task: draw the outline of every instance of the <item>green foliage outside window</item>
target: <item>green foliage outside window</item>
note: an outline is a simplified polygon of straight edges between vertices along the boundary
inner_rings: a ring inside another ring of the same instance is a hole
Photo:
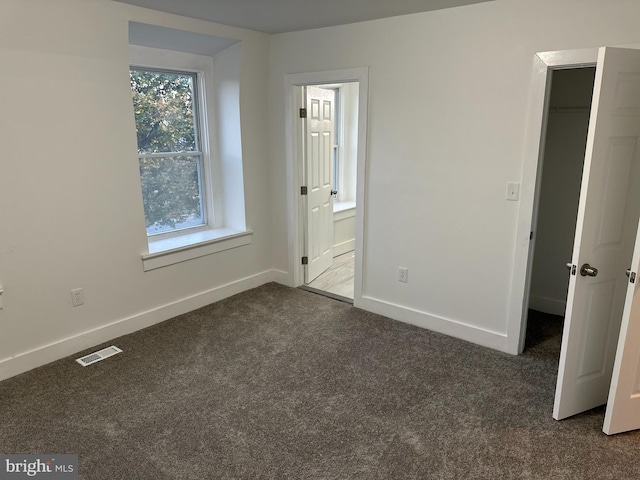
[[[201,189],[201,155],[179,155],[185,152],[192,152],[200,150],[197,133],[194,92],[195,75],[132,69],[130,75],[136,124],[139,155],[167,153],[167,155],[148,157],[140,156],[139,163],[147,230],[149,234],[162,232],[204,224]]]

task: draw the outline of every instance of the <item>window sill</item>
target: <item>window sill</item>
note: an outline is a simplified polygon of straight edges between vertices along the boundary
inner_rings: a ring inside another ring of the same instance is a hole
[[[203,256],[250,244],[252,231],[241,231],[225,228],[220,228],[201,231],[179,236],[149,241],[149,253],[142,255],[143,267],[144,271],[148,271],[182,262]]]
[[[333,210],[334,216],[334,220],[339,220],[355,216],[355,211],[356,203],[352,201],[346,202],[334,202]]]

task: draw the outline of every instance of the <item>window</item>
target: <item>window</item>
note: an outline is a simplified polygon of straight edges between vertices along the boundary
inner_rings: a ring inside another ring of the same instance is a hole
[[[334,108],[335,112],[333,158],[333,189],[338,192],[334,196],[334,213],[348,211],[351,216],[355,215],[356,181],[357,173],[357,143],[358,121],[358,104],[359,86],[357,82],[347,82],[339,84],[333,84],[323,87],[335,91],[335,101]]]
[[[338,87],[333,89],[335,93],[334,112],[334,134],[333,157],[333,190],[339,193],[341,188],[340,181],[340,170],[341,166],[340,157],[340,148],[342,133],[341,111],[340,104],[341,88]],[[334,199],[338,200],[338,193],[333,195]]]
[[[188,36],[196,45],[208,40],[222,48],[210,56],[134,44],[130,45],[130,81],[137,139],[137,161],[139,169],[145,222],[140,228],[146,228],[148,248],[142,255],[144,271],[154,269],[250,244],[252,232],[247,229],[245,219],[239,93],[241,43],[234,41],[231,45],[221,37],[211,37],[181,32],[178,43]],[[131,26],[130,37],[152,44],[156,41],[166,43],[175,31],[158,27],[137,29],[136,25]]]
[[[198,102],[198,77],[197,73],[154,70],[133,67],[130,71],[130,76],[136,124],[139,164],[147,234],[156,235],[200,228],[207,225],[204,180],[204,168],[200,125],[202,124]]]

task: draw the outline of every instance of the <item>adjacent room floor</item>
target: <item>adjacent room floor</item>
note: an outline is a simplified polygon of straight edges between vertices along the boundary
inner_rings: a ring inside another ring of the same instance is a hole
[[[602,407],[560,422],[551,419],[562,324],[557,318],[533,313],[529,319],[528,348],[522,356],[508,355],[356,309],[347,303],[275,284],[268,284],[0,383],[0,451],[4,453],[79,453],[81,479],[167,480],[172,479],[363,479],[635,479],[640,468],[640,434],[636,432],[609,437],[602,433],[603,411]],[[113,343],[124,352],[85,368],[74,362],[77,357]]]
[[[353,251],[334,257],[333,265],[307,286],[312,288],[330,293],[353,300],[354,296],[354,270],[355,256]]]

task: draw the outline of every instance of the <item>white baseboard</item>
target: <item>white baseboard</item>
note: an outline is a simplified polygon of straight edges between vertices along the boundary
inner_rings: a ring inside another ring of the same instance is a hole
[[[531,295],[529,299],[529,308],[538,311],[555,315],[564,316],[566,308],[566,300],[559,300],[546,297]]]
[[[453,320],[441,317],[417,310],[370,297],[362,296],[355,306],[362,309],[396,320],[440,333],[503,352],[513,354],[508,348],[506,334],[494,332]]]
[[[0,361],[0,381],[68,356],[97,345],[134,332],[216,302],[228,297],[279,279],[279,274],[286,273],[274,270],[269,270],[234,281],[188,297],[158,307],[79,334],[20,354]]]
[[[272,281],[287,286],[293,287],[292,282],[292,276],[290,276],[288,272],[282,270],[274,269],[272,271],[272,277],[273,275]]]
[[[351,239],[341,243],[334,245],[333,249],[333,253],[334,257],[355,250],[355,239]]]

